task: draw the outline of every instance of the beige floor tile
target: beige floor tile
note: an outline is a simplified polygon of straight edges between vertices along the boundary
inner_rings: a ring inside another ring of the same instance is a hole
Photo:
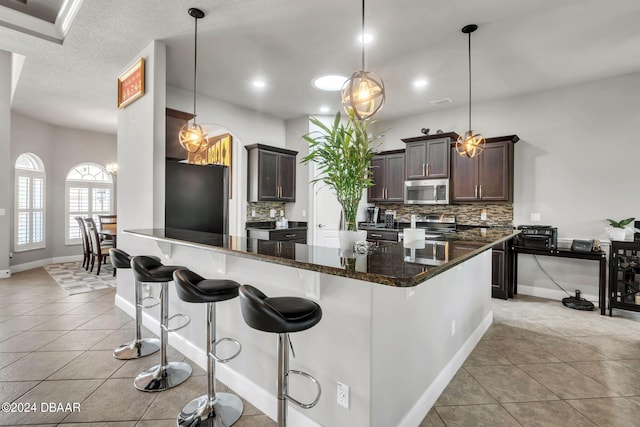
[[[51,302],[31,311],[25,314],[29,315],[33,314],[44,315],[58,315],[63,314],[80,306],[83,302],[66,302],[68,303],[60,302]]]
[[[12,402],[34,387],[39,384],[39,381],[13,381],[9,382],[0,382],[0,403],[5,402]]]
[[[40,381],[45,379],[81,354],[83,352],[77,351],[67,351],[63,352],[35,352],[27,355],[0,370],[0,381]]]
[[[8,329],[12,330],[25,331],[31,329],[36,326],[49,321],[53,320],[57,317],[53,315],[19,315],[12,318],[2,323],[1,325],[3,329]]]
[[[20,424],[35,424],[58,423],[65,419],[68,415],[72,413],[74,406],[80,411],[82,411],[82,401],[99,387],[102,382],[101,380],[81,380],[79,381],[43,381],[35,387],[18,399],[18,402],[32,403],[35,404],[35,412],[29,412],[4,414],[0,422],[5,425]],[[72,405],[67,412],[67,403]],[[48,404],[53,403],[53,408]],[[57,405],[62,404],[62,409]]]
[[[136,427],[175,427],[176,425],[176,420],[177,419],[173,418],[172,419],[158,420],[147,420],[141,421],[136,424],[135,423]],[[238,425],[234,424],[234,427]]]
[[[603,360],[607,357],[592,349],[566,337],[540,336],[528,339],[563,362]]]
[[[21,353],[0,353],[0,369],[13,363],[23,357],[29,354],[28,352],[23,352]]]
[[[103,314],[94,318],[90,321],[85,323],[77,328],[79,330],[85,330],[89,329],[94,330],[115,330],[119,329],[123,326],[131,321],[131,317],[123,313],[118,314]]]
[[[639,412],[639,407],[625,398],[604,398],[600,399],[591,399],[569,400],[566,402],[569,404],[600,427],[624,427],[637,426],[640,419]]]
[[[504,365],[500,366],[471,366],[463,368],[472,375],[475,380],[495,398],[500,402],[518,402],[533,401],[556,400],[560,398],[536,381],[516,366],[512,365]]]
[[[41,303],[35,304],[27,302],[21,303],[13,303],[9,301],[4,301],[8,303],[0,309],[0,314],[7,315],[21,315],[43,306]]]
[[[96,317],[95,315],[79,315],[61,314],[50,320],[44,323],[39,324],[31,329],[32,331],[41,330],[55,330],[68,331],[73,330]]]
[[[599,397],[613,397],[618,395],[618,394],[568,364],[561,363],[518,365],[518,367],[561,398],[566,399],[592,398]]]
[[[627,397],[626,399],[634,403],[638,406],[640,407],[640,396],[636,396],[634,397]]]
[[[455,406],[477,404],[497,403],[495,399],[470,375],[464,369],[460,369],[448,385],[436,402],[434,406]]]
[[[445,427],[444,423],[433,407],[427,414],[423,420],[418,427]]]
[[[237,427],[276,427],[277,423],[267,416],[265,415],[246,415],[248,416],[243,416],[232,426]]]
[[[48,378],[49,380],[64,379],[104,379],[108,378],[126,362],[113,357],[112,351],[86,351],[71,362],[56,372]]]
[[[640,395],[640,371],[631,368],[620,361],[600,361],[596,362],[573,362],[569,364],[622,396],[636,396]]]
[[[630,342],[626,337],[620,336],[586,336],[573,338],[573,340],[607,357],[607,359],[617,360],[626,359],[637,359],[640,351],[639,344],[640,340],[634,343]]]
[[[492,348],[486,340],[482,340],[477,345],[466,360],[463,366],[478,365],[498,365],[511,364],[511,362],[509,361]]]
[[[112,350],[118,347],[123,344],[127,343],[133,340],[135,333],[134,329],[117,329],[108,335],[93,346],[90,350]],[[148,330],[146,328],[142,328],[142,337],[149,338],[157,338],[157,336],[153,334]]]
[[[65,334],[63,331],[24,331],[16,335],[1,342],[0,343],[0,352],[29,352],[34,351]]]
[[[111,330],[76,330],[67,332],[67,333],[55,340],[54,340],[38,349],[38,351],[56,351],[79,350],[88,350],[111,333]]]
[[[515,364],[536,363],[559,362],[560,360],[531,341],[527,339],[510,339],[490,340],[484,341],[499,354],[503,355],[506,359]]]
[[[451,406],[436,408],[437,413],[442,419],[447,427],[514,427],[521,426],[503,407],[497,404],[490,405]]]
[[[113,303],[101,302],[102,303],[87,302],[82,305],[74,309],[67,312],[66,314],[91,314],[98,315],[103,314],[109,310],[113,309]]]
[[[502,406],[524,427],[595,427],[595,424],[585,417],[564,401],[548,401],[542,402],[508,403]]]
[[[110,421],[112,422],[98,423],[64,423],[58,424],[58,427],[135,427],[137,423],[133,421],[131,422],[116,422]]]
[[[149,393],[141,392],[134,388],[130,380],[126,379],[108,379],[89,397],[82,404],[82,411],[77,413],[70,414],[65,420],[65,422],[94,422],[117,421],[134,421],[140,419],[157,395],[156,393]]]

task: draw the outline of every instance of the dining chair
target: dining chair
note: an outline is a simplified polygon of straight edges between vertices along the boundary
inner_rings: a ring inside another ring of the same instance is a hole
[[[100,231],[108,230],[112,232],[117,232],[117,214],[110,214],[108,215],[98,215],[99,227]],[[100,237],[102,241],[113,241],[113,236],[104,236],[104,235]]]
[[[96,275],[100,274],[102,262],[106,262],[106,258],[109,254],[109,249],[113,247],[105,243],[101,242],[98,233],[97,227],[93,218],[89,217],[81,219],[85,225],[88,234],[91,251],[91,256],[90,271],[92,273],[96,259],[98,262]]]
[[[80,216],[73,217],[77,222],[79,226],[80,232],[83,248],[83,261],[82,266],[85,270],[89,270],[89,265],[91,258],[91,249],[88,234],[86,228],[82,219]]]

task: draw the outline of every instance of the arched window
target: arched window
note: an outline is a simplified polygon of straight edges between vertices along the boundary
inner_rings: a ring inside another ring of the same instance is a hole
[[[111,176],[102,165],[94,163],[84,163],[75,166],[68,172],[65,185],[66,189],[65,236],[65,245],[81,244],[81,236],[78,223],[74,218],[78,216],[83,217],[92,216],[97,223],[99,214],[112,214],[112,198],[113,184]]]
[[[45,236],[45,169],[42,160],[36,155],[32,153],[23,153],[17,159],[15,165],[15,204],[14,227],[14,251],[18,252],[23,251],[44,248],[46,247]]]

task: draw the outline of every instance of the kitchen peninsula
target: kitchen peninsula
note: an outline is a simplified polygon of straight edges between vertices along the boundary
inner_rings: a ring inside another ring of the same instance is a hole
[[[259,253],[256,239],[162,228],[124,231],[126,240],[137,246],[146,246],[146,254],[158,249],[166,256],[162,263],[185,266],[209,278],[224,277],[254,286],[271,296],[298,296],[316,299],[323,309],[323,319],[313,330],[291,335],[296,355],[291,368],[305,371],[316,377],[324,389],[321,399],[315,408],[301,412],[294,405],[289,408],[291,423],[302,426],[417,426],[491,323],[491,247],[515,236],[514,230],[474,229],[458,233],[444,241],[447,253],[446,262],[430,265],[427,249],[405,248],[402,243],[380,246],[367,255],[343,259],[339,249],[288,242],[292,247],[281,256]],[[237,338],[244,348],[237,359],[219,369],[218,378],[268,415],[275,416],[276,346],[272,336],[249,329],[242,320],[238,301],[220,306],[218,313],[218,335]],[[180,302],[171,286],[170,312],[189,314],[194,320],[191,326],[170,337],[170,344],[203,367],[205,358],[200,343],[204,342],[204,311],[201,307]],[[334,389],[337,381],[350,386],[349,409],[336,406]],[[118,287],[117,305],[129,313],[133,312],[133,291]],[[292,383],[291,394],[302,401],[314,395],[313,385]],[[157,330],[157,313],[148,313],[143,320],[146,326]]]

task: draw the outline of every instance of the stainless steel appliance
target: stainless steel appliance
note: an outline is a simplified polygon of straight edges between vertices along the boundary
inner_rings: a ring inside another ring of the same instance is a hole
[[[366,210],[366,225],[376,225],[378,222],[379,212],[379,208],[377,207],[367,207]]]
[[[419,180],[405,181],[404,186],[404,204],[449,204],[449,179],[427,179],[425,180]]]
[[[425,240],[425,247],[420,249],[404,248],[404,261],[407,262],[426,265],[437,266],[446,263],[449,259],[449,242],[445,241],[435,241]]]
[[[513,238],[513,246],[527,248],[549,250],[553,250],[557,249],[557,229],[558,228],[544,225],[521,225],[516,228],[522,232]]]
[[[416,228],[420,228],[425,229],[425,240],[437,239],[451,233],[455,233],[457,228],[457,223],[455,215],[437,214],[428,214],[416,216]],[[408,223],[402,228],[409,228]]]

